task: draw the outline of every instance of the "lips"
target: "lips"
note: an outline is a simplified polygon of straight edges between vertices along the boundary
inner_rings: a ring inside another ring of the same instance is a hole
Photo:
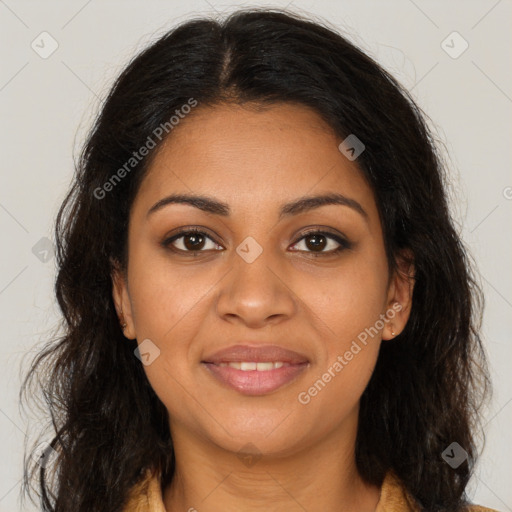
[[[216,352],[206,357],[202,362],[204,366],[215,379],[223,385],[246,395],[263,395],[276,390],[298,377],[309,366],[309,360],[302,354],[274,345],[261,346],[237,345]]]
[[[224,362],[240,362],[244,361],[257,362],[275,362],[279,361],[294,364],[308,363],[308,359],[303,355],[276,345],[262,345],[258,346],[244,345],[235,345],[219,351],[205,358],[203,362],[217,364]]]

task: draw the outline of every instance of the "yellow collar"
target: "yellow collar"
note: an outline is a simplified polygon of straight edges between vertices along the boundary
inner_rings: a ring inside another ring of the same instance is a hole
[[[148,469],[144,478],[135,486],[131,490],[127,501],[122,512],[166,512],[163,501],[159,474]],[[421,509],[414,504],[414,500],[407,494],[399,480],[392,472],[388,472],[382,484],[380,498],[375,512],[417,512]],[[475,506],[469,508],[469,512],[497,512],[486,508]]]

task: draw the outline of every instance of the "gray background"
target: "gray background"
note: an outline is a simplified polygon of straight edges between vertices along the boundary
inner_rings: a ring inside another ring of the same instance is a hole
[[[478,265],[486,298],[486,307],[483,331],[495,387],[494,398],[485,411],[486,446],[476,475],[468,487],[473,500],[502,511],[512,511],[512,376],[511,367],[512,259],[512,188],[511,161],[512,61],[511,0],[447,1],[406,0],[370,1],[341,1],[327,0],[245,4],[200,0],[185,4],[170,0],[134,1],[30,1],[0,0],[0,30],[1,44],[0,95],[2,147],[0,201],[1,244],[0,297],[2,339],[0,351],[0,512],[22,510],[19,500],[23,445],[37,442],[41,423],[36,411],[20,411],[18,400],[21,373],[58,322],[58,311],[53,298],[55,263],[51,250],[52,222],[72,175],[73,159],[109,86],[133,54],[174,25],[194,15],[225,13],[245,5],[287,6],[297,12],[313,13],[327,20],[391,71],[413,94],[430,119],[444,150],[451,176],[450,194],[454,213],[464,239]],[[59,44],[55,52],[48,56],[53,44]],[[27,504],[23,510],[37,510]]]

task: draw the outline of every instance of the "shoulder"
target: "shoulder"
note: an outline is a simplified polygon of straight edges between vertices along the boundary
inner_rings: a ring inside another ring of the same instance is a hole
[[[420,512],[421,508],[416,503],[412,496],[409,495],[399,478],[391,471],[386,474],[381,489],[381,497],[377,507],[376,512]],[[473,504],[468,504],[464,512],[498,512],[496,510]]]

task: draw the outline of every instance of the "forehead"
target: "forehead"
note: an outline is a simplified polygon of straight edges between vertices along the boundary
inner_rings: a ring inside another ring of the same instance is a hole
[[[197,152],[204,155],[225,152],[235,152],[239,149],[246,151],[261,149],[263,143],[267,149],[278,149],[282,152],[308,142],[315,138],[317,143],[321,138],[326,143],[335,143],[336,137],[331,128],[316,112],[305,106],[295,104],[282,103],[266,106],[255,104],[242,105],[226,104],[198,107],[188,116],[184,118],[165,141],[159,154],[165,153],[167,149],[175,153],[184,145],[194,145]],[[207,141],[214,145],[200,145]]]
[[[249,205],[267,209],[291,199],[313,193],[340,192],[365,204],[368,213],[376,212],[372,192],[356,162],[350,161],[338,150],[341,140],[316,112],[309,108],[294,104],[278,104],[270,107],[223,105],[211,107],[197,107],[192,114],[180,121],[160,147],[140,187],[135,206],[142,204],[148,208],[168,193],[177,192],[214,195],[223,201],[233,205],[233,210]]]

